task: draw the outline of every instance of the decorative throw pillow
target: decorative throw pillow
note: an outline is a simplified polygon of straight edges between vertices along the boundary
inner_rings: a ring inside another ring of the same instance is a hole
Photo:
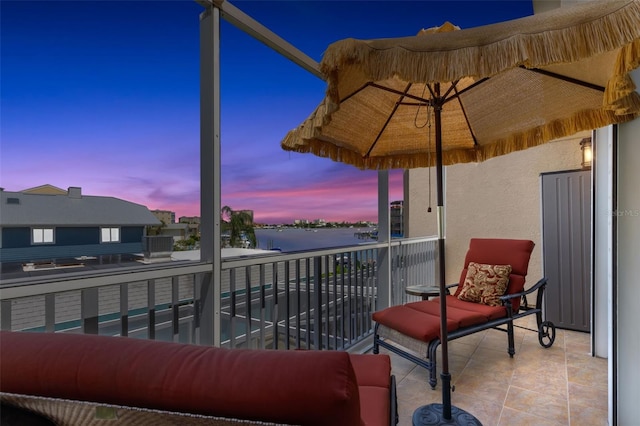
[[[460,300],[484,304],[491,306],[502,306],[498,296],[503,296],[507,288],[510,274],[512,270],[511,265],[495,265],[481,264],[470,262],[467,269],[467,273],[461,290],[458,296]]]

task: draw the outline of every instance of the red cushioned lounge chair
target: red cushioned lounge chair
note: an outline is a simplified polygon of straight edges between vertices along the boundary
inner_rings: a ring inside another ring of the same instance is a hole
[[[459,283],[447,286],[447,290],[456,286],[455,294],[446,296],[448,341],[491,328],[506,331],[508,338],[508,353],[512,358],[515,353],[513,321],[524,316],[536,314],[538,337],[542,347],[550,347],[555,339],[555,327],[552,322],[542,320],[542,299],[547,280],[543,278],[530,288],[525,291],[525,282],[529,261],[534,245],[533,241],[508,239],[471,239]],[[374,313],[375,328],[374,337],[374,353],[378,353],[381,346],[429,370],[431,388],[436,387],[436,351],[441,342],[440,329],[440,297],[391,307]],[[537,292],[535,307],[528,307],[526,296]]]

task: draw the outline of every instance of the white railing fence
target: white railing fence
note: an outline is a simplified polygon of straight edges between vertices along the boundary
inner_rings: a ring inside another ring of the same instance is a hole
[[[318,250],[224,259],[222,263],[222,280],[219,287],[221,298],[221,311],[216,325],[202,320],[203,283],[211,279],[212,264],[184,261],[138,267],[125,267],[89,273],[78,272],[5,280],[0,285],[0,327],[4,330],[21,330],[39,332],[65,332],[116,335],[198,344],[206,327],[216,327],[224,347],[234,348],[313,349],[348,349],[372,334],[371,315],[376,308],[378,248],[391,246],[392,304],[414,300],[403,292],[407,285],[433,283],[436,275],[437,243],[433,238],[391,240],[389,244],[376,243]]]

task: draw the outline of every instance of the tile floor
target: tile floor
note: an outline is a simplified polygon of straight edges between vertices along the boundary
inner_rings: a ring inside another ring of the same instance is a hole
[[[511,359],[507,353],[507,333],[495,330],[488,330],[458,339],[449,343],[449,368],[455,390],[452,394],[452,404],[474,415],[485,426],[524,425],[543,426],[549,425],[594,426],[607,426],[607,360],[593,357],[589,354],[590,348],[590,334],[557,329],[555,342],[551,348],[545,349],[538,342],[537,332],[515,328],[516,355]],[[391,353],[393,373],[397,379],[399,426],[412,425],[412,413],[422,405],[442,402],[442,392],[439,379],[437,389],[432,391],[428,384],[428,375],[425,369]],[[519,320],[518,324],[535,329],[535,316],[531,315]],[[438,372],[442,365],[438,359]],[[380,353],[390,353],[382,348]]]

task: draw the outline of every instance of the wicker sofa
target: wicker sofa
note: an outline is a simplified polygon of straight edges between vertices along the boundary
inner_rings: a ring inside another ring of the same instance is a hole
[[[394,378],[391,374],[390,358],[386,355],[355,355],[340,351],[292,351],[227,349],[117,337],[46,333],[0,332],[0,395],[5,413],[2,425],[9,424],[11,413],[16,424],[25,424],[19,416],[36,414],[58,425],[124,424],[183,425],[199,424],[228,425],[278,424],[287,425],[393,425],[397,422]]]

